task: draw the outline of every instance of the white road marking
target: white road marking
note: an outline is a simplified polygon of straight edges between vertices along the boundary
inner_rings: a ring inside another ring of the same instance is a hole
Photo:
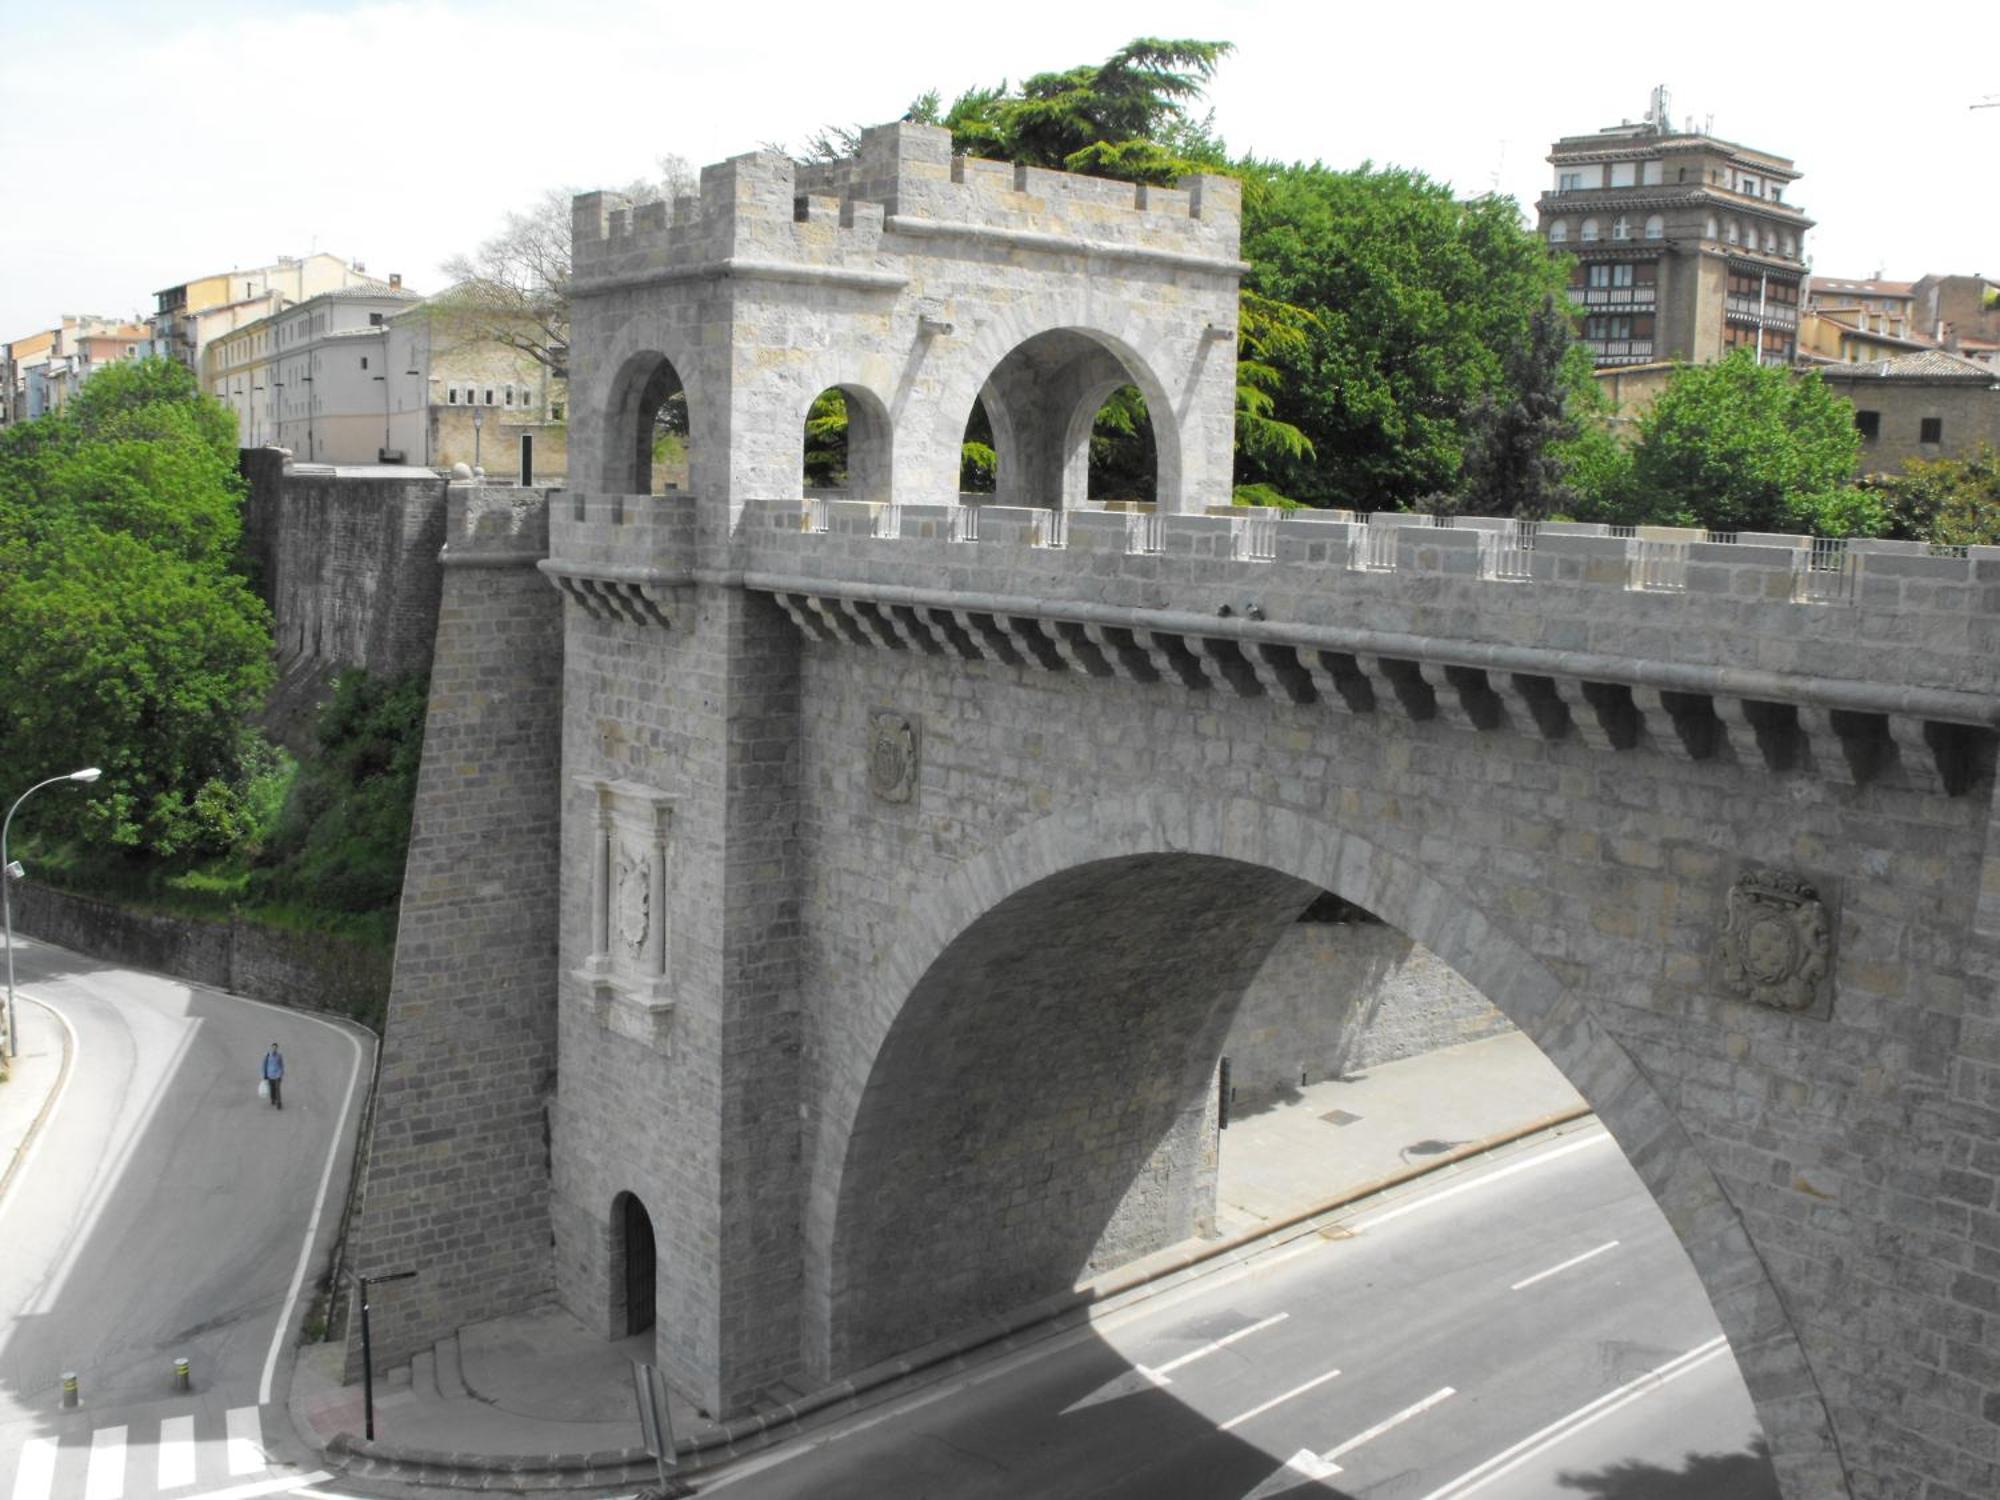
[[[93,1434],[85,1483],[84,1500],[119,1500],[123,1496],[127,1429],[124,1425],[96,1429]]]
[[[227,1436],[227,1466],[229,1474],[233,1476],[258,1472],[268,1467],[262,1446],[259,1408],[254,1405],[228,1409],[226,1416]]]
[[[1309,1449],[1301,1449],[1294,1453],[1279,1470],[1275,1471],[1245,1496],[1242,1500],[1273,1500],[1298,1488],[1304,1484],[1336,1476],[1342,1472],[1340,1466],[1327,1461]]]
[[[1577,1152],[1610,1143],[1612,1139],[1608,1132],[1600,1131],[1577,1141],[1537,1153],[1520,1161],[1376,1213],[1364,1215],[1350,1222],[1347,1227],[1356,1232],[1377,1227],[1409,1214],[1428,1209],[1468,1192],[1483,1188],[1521,1173],[1539,1168]]]
[[[352,1107],[361,1069],[363,1050],[358,1039],[353,1033],[324,1021],[319,1021],[347,1039],[354,1050],[354,1062],[345,1099],[333,1132],[322,1176],[284,1308],[277,1322],[262,1373],[259,1390],[259,1404],[271,1403],[276,1368],[282,1351],[286,1345],[299,1295],[305,1279],[335,1166],[341,1150],[345,1124]]]
[[[12,1500],[47,1500],[52,1491],[59,1446],[55,1441],[43,1438],[30,1438],[24,1443],[12,1490]]]
[[[1209,1343],[1161,1365],[1152,1368],[1155,1374],[1164,1376],[1256,1333],[1286,1320],[1290,1314],[1281,1312]]]
[[[1720,1335],[1665,1363],[1568,1414],[1423,1497],[1423,1500],[1464,1500],[1535,1457],[1635,1401],[1729,1352],[1726,1338]]]
[[[1401,1424],[1430,1410],[1455,1394],[1455,1389],[1447,1386],[1376,1424],[1320,1456],[1324,1461],[1330,1463]]]
[[[1520,1291],[1541,1281],[1581,1264],[1618,1246],[1620,1241],[1614,1239],[1516,1283],[1510,1287],[1510,1291]]]
[[[1221,1424],[1218,1430],[1226,1432],[1337,1377],[1342,1372],[1336,1369],[1324,1373],[1269,1400]]]
[[[36,1005],[58,1020],[67,1036],[65,1061],[58,1078],[57,1086],[42,1118],[40,1127],[20,1151],[4,1174],[0,1174],[0,1189],[11,1185],[13,1181],[25,1173],[44,1136],[48,1135],[73,1077],[79,1071],[77,1064],[80,1053],[80,1043],[75,1029],[66,1016],[49,1004],[23,993],[16,996],[20,1002]],[[0,1191],[0,1216],[4,1216],[8,1196]]]
[[[186,1497],[183,1500],[256,1500],[263,1496],[296,1492],[311,1493],[305,1488],[333,1477],[329,1471],[317,1470],[309,1473],[266,1480]],[[348,1500],[348,1497],[331,1496],[328,1500]]]
[[[191,1414],[162,1419],[157,1464],[157,1488],[163,1491],[193,1485],[197,1478],[197,1451],[194,1436],[194,1419]]]

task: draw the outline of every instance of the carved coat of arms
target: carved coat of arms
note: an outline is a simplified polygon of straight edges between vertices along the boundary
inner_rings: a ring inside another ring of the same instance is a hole
[[[643,855],[623,855],[619,862],[614,911],[618,937],[635,960],[643,953],[649,930],[652,869],[650,857]]]
[[[868,775],[870,790],[880,799],[894,803],[906,803],[912,800],[916,789],[918,770],[918,725],[910,717],[891,711],[878,711],[871,715],[868,748]]]
[[[1802,1012],[1816,1007],[1831,968],[1832,933],[1829,915],[1815,888],[1800,877],[1780,872],[1764,871],[1743,874],[1730,889],[1727,899],[1727,917],[1718,955],[1719,980],[1725,989],[1740,997],[1785,1011]]]

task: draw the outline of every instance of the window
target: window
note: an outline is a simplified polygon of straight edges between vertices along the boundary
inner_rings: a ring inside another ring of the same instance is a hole
[[[370,326],[381,326],[384,320],[384,315],[379,312],[371,312],[369,315],[369,322]]]
[[[1585,218],[1582,222],[1580,236],[1581,240],[1587,243],[1596,241],[1599,237],[1599,227],[1597,221],[1593,218]]]
[[[1616,287],[1628,287],[1633,284],[1634,274],[1634,266],[1628,263],[1612,265],[1612,285]]]
[[[1636,180],[1636,163],[1630,162],[1612,163],[1610,171],[1610,186],[1615,188],[1635,186]]]
[[[1725,222],[1725,233],[1724,237],[1727,243],[1734,244],[1739,243],[1740,235],[1737,223],[1733,219]]]
[[[1604,263],[1594,263],[1587,268],[1587,285],[1594,287],[1604,287],[1610,284],[1609,280],[1611,267]]]
[[[1578,172],[1559,173],[1558,182],[1558,192],[1566,192],[1582,190],[1582,174]]]
[[[1716,220],[1713,216],[1709,216],[1706,221],[1705,228],[1705,238],[1712,240],[1718,238],[1718,225]]]
[[[1630,229],[1629,220],[1624,216],[1620,216],[1614,222],[1612,229],[1612,238],[1619,241],[1628,240],[1630,236]]]
[[[1925,417],[1920,420],[1920,443],[1930,445],[1940,444],[1942,440],[1942,420],[1938,417]]]
[[[1880,412],[1875,410],[1857,409],[1854,416],[1855,427],[1864,443],[1873,443],[1878,440],[1880,429]]]
[[[1551,223],[1549,228],[1548,239],[1551,244],[1559,244],[1566,243],[1568,238],[1568,228],[1566,220],[1558,219]]]
[[[564,417],[564,402],[551,402],[550,409],[550,417],[552,421],[561,422]]]
[[[504,402],[503,404],[510,407],[514,405],[514,396],[515,394],[513,385],[510,383],[503,388],[504,394]]]
[[[1663,216],[1656,214],[1648,217],[1645,224],[1645,239],[1650,240],[1661,240],[1664,235],[1664,223]]]
[[[485,393],[485,405],[489,407],[495,405],[495,392],[493,388],[486,388]]]
[[[369,367],[369,361],[367,356],[360,356],[360,368],[366,371]]]
[[[459,388],[454,385],[448,388],[448,396],[447,405],[458,405],[459,393]]]

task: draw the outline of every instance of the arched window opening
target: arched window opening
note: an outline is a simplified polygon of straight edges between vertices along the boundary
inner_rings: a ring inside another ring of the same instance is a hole
[[[1548,239],[1551,244],[1559,244],[1566,243],[1569,237],[1567,221],[1562,219],[1557,219],[1550,224]]]
[[[983,399],[975,399],[964,433],[961,445],[959,490],[962,495],[990,496],[996,493],[999,461],[992,422]]]
[[[609,1267],[614,1336],[625,1337],[649,1331],[656,1322],[657,1250],[651,1218],[641,1200],[634,1194],[622,1191],[612,1203],[612,1253]]]
[[[1595,242],[1599,237],[1599,226],[1596,218],[1586,218],[1582,221],[1580,237],[1584,242]]]
[[[1152,427],[1143,396],[1135,386],[1126,384],[1113,391],[1093,417],[1089,448],[1088,497],[1093,501],[1154,503],[1157,493],[1157,458]]]
[[[1645,224],[1645,239],[1650,240],[1658,240],[1664,238],[1664,220],[1662,215],[1655,214],[1648,217]]]
[[[886,411],[870,393],[856,387],[830,387],[820,392],[806,411],[802,432],[801,478],[805,492],[843,499],[885,502],[890,498],[890,429]]]
[[[623,494],[658,494],[687,487],[689,480],[689,412],[685,389],[673,364],[661,355],[648,355],[630,362],[616,387],[607,431],[606,482],[609,492]]]

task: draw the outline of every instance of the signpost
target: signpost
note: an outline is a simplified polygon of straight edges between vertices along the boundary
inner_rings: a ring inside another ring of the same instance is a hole
[[[372,1442],[375,1436],[373,1407],[372,1346],[370,1333],[368,1292],[371,1285],[414,1278],[418,1273],[415,1269],[373,1275],[355,1275],[359,1293],[363,1352],[365,1438]]]
[[[665,1496],[685,1495],[692,1492],[668,1473],[678,1465],[664,1380],[656,1366],[633,1360],[633,1383],[644,1448],[656,1459],[660,1478],[660,1495]]]

